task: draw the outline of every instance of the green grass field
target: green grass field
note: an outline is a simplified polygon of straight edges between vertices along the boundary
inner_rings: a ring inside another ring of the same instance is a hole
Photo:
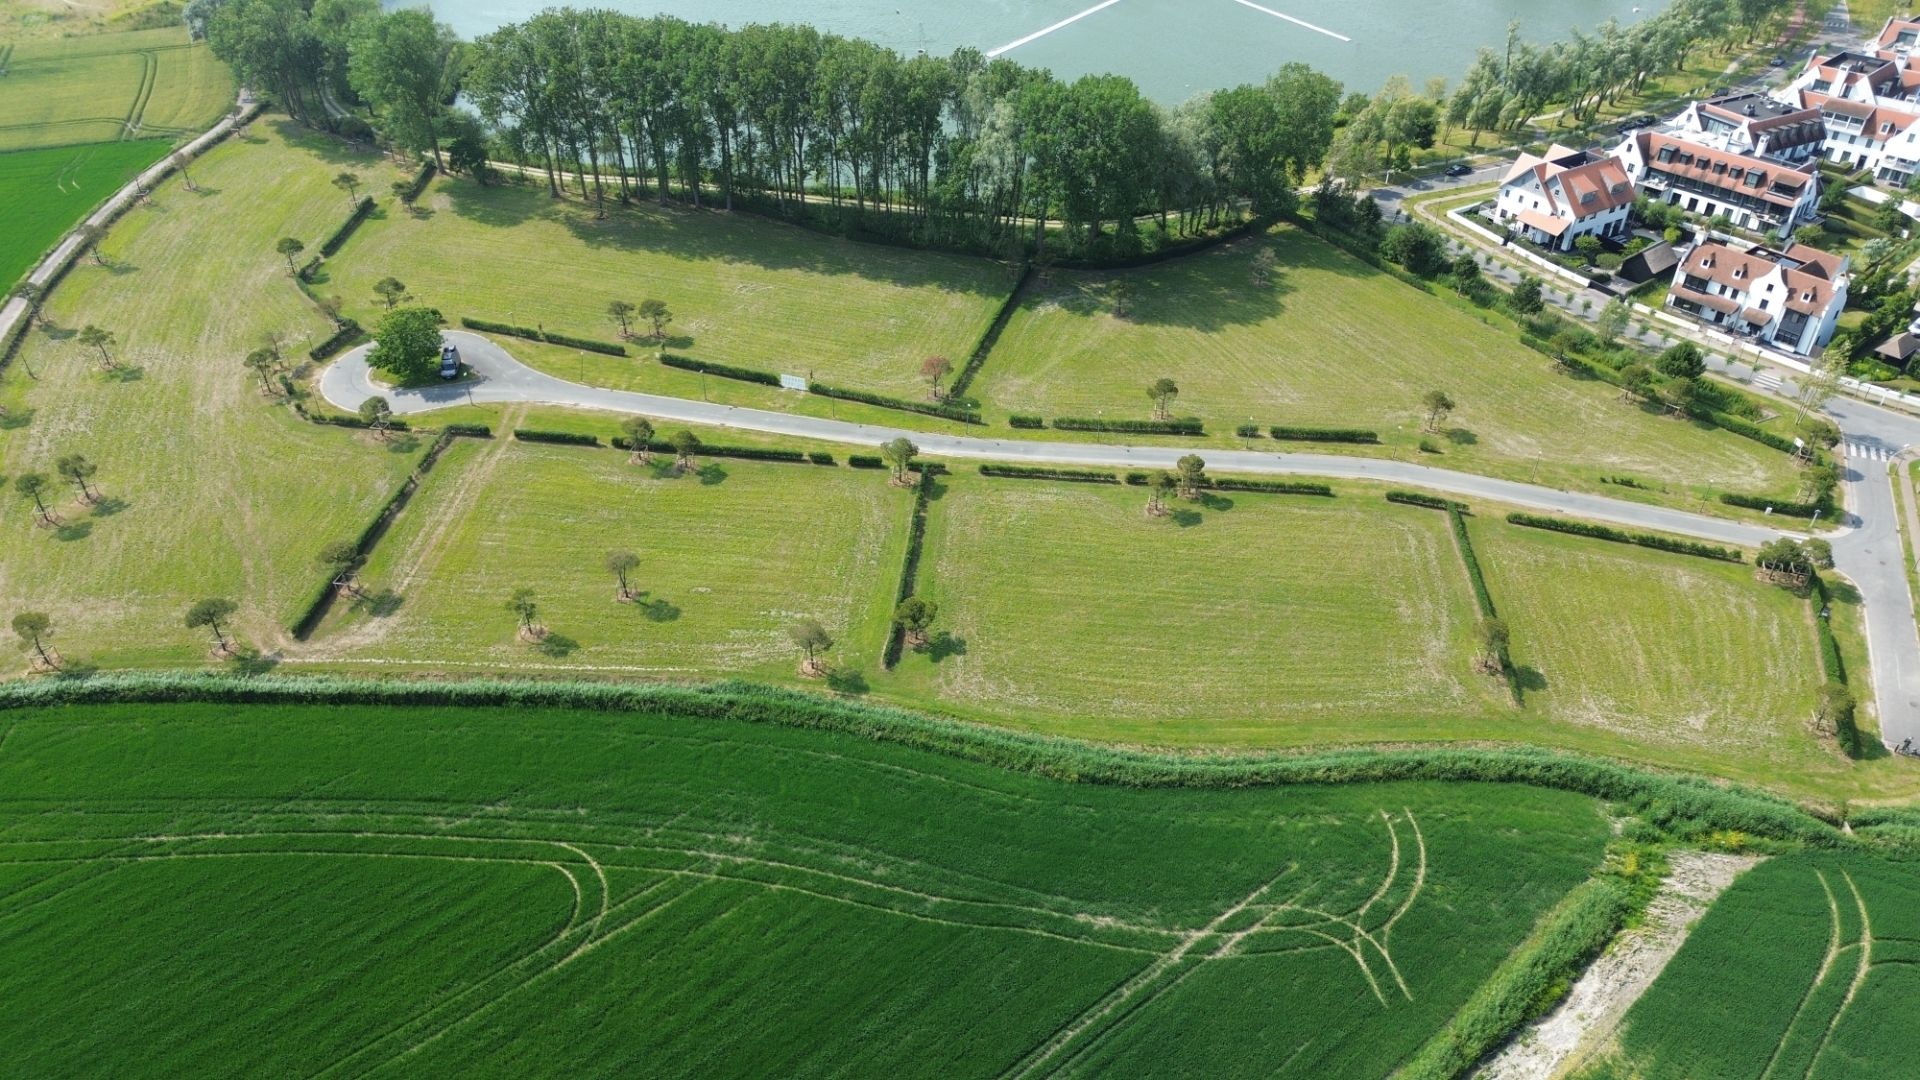
[[[1056,271],[1022,301],[972,390],[999,411],[1047,415],[1147,419],[1152,409],[1144,388],[1164,375],[1181,387],[1174,412],[1204,418],[1212,430],[1229,432],[1242,423],[1369,427],[1397,452],[1412,455],[1425,432],[1421,398],[1431,388],[1445,390],[1459,405],[1435,441],[1443,453],[1419,457],[1439,466],[1575,487],[1593,487],[1599,475],[1623,472],[1686,490],[1786,491],[1793,484],[1793,468],[1786,456],[1736,436],[1657,416],[1620,401],[1614,388],[1557,375],[1547,359],[1521,345],[1510,327],[1488,325],[1471,309],[1420,292],[1296,229],[1284,226],[1265,238],[1118,275]],[[1279,262],[1271,285],[1255,286],[1250,261],[1260,245],[1274,250]],[[1128,319],[1112,315],[1109,288],[1123,277],[1138,295]]]
[[[1414,725],[1436,717],[1509,713],[1504,688],[1471,672],[1472,598],[1442,514],[1360,498],[1322,499],[1229,492],[1177,509],[1174,521],[1146,517],[1142,490],[960,476],[942,484],[931,509],[919,592],[941,603],[950,640],[907,661],[901,677],[944,704],[1049,727],[1115,724],[1132,739],[1185,741],[1175,731],[1290,741],[1289,728],[1317,723]]]
[[[368,223],[332,263],[324,286],[372,321],[380,305],[371,285],[388,275],[401,279],[420,302],[438,307],[451,318],[474,316],[602,339],[615,339],[620,329],[606,312],[609,301],[662,298],[673,312],[669,349],[690,356],[908,397],[927,395],[918,371],[926,355],[943,354],[962,364],[1012,286],[1005,270],[985,260],[842,241],[751,216],[641,204],[597,220],[591,206],[549,199],[543,187],[511,185],[482,187],[468,180],[442,179],[420,201],[421,215],[392,214]]]
[[[654,466],[628,464],[627,453],[500,441],[454,443],[378,549],[362,576],[370,593],[396,593],[400,604],[387,614],[345,610],[320,636],[316,659],[396,668],[590,671],[662,678],[707,678],[730,674],[776,680],[797,679],[798,656],[785,631],[798,617],[818,618],[839,641],[832,659],[848,673],[877,666],[903,551],[912,494],[887,486],[885,473],[710,459],[697,476],[672,475],[670,455],[656,455]],[[551,636],[538,647],[519,640],[505,600],[521,584],[536,589]],[[620,603],[603,557],[612,549],[631,550],[642,559],[632,585],[644,594],[634,603]]]
[[[1548,908],[1598,865],[1608,826],[1589,798],[1507,785],[1408,784],[1206,790],[1069,785],[829,732],[610,712],[121,705],[0,715],[0,956],[0,1038],[22,1074],[517,1075],[630,1071],[658,1075],[1384,1075],[1444,1022]]]
[[[6,204],[7,227],[0,237],[0,292],[17,281],[84,215],[168,152],[172,144],[164,140],[142,140],[0,153],[0,201]]]
[[[205,129],[233,106],[233,78],[204,44],[190,43],[183,27],[18,43],[13,50],[4,76],[0,76],[0,151],[150,137],[177,137]]]
[[[1616,1056],[1586,1076],[1702,1080],[1792,1076],[1820,1080],[1911,1077],[1920,1039],[1908,1013],[1920,987],[1920,889],[1911,863],[1892,863],[1866,856],[1796,855],[1778,857],[1746,873],[1708,912],[1669,966],[1628,1015]]]
[[[57,502],[63,528],[40,528],[21,498],[8,490],[9,512],[0,518],[0,611],[43,610],[54,616],[63,650],[103,665],[200,663],[209,639],[180,625],[186,608],[197,598],[224,594],[242,603],[241,630],[258,645],[271,647],[319,579],[313,558],[326,542],[356,535],[396,487],[419,453],[305,423],[263,397],[240,361],[271,328],[287,335],[287,355],[297,359],[328,327],[290,283],[273,241],[286,234],[316,242],[343,216],[330,177],[349,161],[372,176],[385,171],[379,160],[348,157],[331,141],[289,135],[282,125],[262,121],[246,136],[215,149],[193,172],[201,191],[189,193],[176,178],[161,186],[152,203],[123,217],[102,243],[109,266],[76,265],[49,302],[50,329],[31,331],[0,385],[8,416],[0,431],[0,476],[45,471],[64,453],[83,452],[95,462],[107,503],[88,510],[62,485]],[[108,374],[74,337],[89,322],[116,333],[118,370]]]
[[[1808,729],[1819,679],[1816,637],[1807,600],[1785,590],[1756,582],[1752,568],[1531,530],[1481,518],[1470,527],[1489,587],[1513,634],[1513,662],[1524,671],[1529,709],[1565,728],[1589,730],[1609,740],[1661,748],[1694,761],[1737,758],[1760,775],[1784,770],[1825,772],[1846,767],[1819,749]]]

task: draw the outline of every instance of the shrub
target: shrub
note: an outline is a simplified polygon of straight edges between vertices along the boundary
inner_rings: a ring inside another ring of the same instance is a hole
[[[1331,497],[1335,494],[1328,484],[1314,482],[1274,481],[1213,477],[1201,486],[1211,490],[1239,491],[1276,494],[1309,495]]]
[[[513,433],[514,438],[520,441],[572,445],[595,446],[601,445],[599,437],[592,434],[521,428],[516,428]]]
[[[607,355],[622,356],[628,355],[626,347],[621,344],[574,336],[553,332],[545,332],[542,339],[549,343]]]
[[[360,340],[362,336],[362,329],[356,321],[346,320],[331,336],[309,350],[310,359],[317,362],[328,358]]]
[[[339,250],[374,208],[374,200],[370,195],[362,198],[348,218],[320,245],[319,252],[324,257],[331,257]]]
[[[463,316],[460,320],[462,326],[469,329],[535,340],[540,340],[541,336],[539,331],[532,328]]]
[[[1770,509],[1773,513],[1791,517],[1810,518],[1828,509],[1824,504],[1801,503],[1735,493],[1722,493],[1719,497],[1720,502],[1727,505],[1749,509],[1764,510]]]
[[[1268,429],[1270,436],[1277,440],[1283,440],[1362,444],[1375,444],[1380,441],[1376,432],[1364,429],[1303,427],[1297,426],[1273,426]]]
[[[1831,595],[1824,580],[1815,572],[1810,578],[1811,598],[1816,607],[1815,618],[1823,670],[1826,678],[1830,683],[1845,684],[1847,680],[1847,672],[1830,624]]]
[[[1851,757],[1859,757],[1861,752],[1861,739],[1855,718],[1856,702],[1850,690],[1845,685],[1829,682],[1820,688],[1816,715],[1822,725],[1831,730],[1842,749]]]
[[[1262,435],[1259,426],[1255,424],[1241,424],[1236,429],[1236,435],[1241,438],[1248,439],[1257,439]]]
[[[461,325],[469,329],[506,335],[616,356],[628,356],[625,345],[572,336],[555,332],[547,332],[534,328],[462,316]]]
[[[1740,550],[1646,533],[1632,532],[1594,523],[1519,512],[1507,514],[1507,521],[1514,525],[1633,545],[1720,561],[1739,563],[1744,560]]]
[[[1035,416],[1015,414],[1009,417],[1010,426],[1017,429],[1041,429],[1046,426],[1043,418]]]
[[[878,469],[887,468],[886,464],[878,455],[851,454],[848,458],[849,467],[865,469]]]
[[[1093,470],[984,464],[978,467],[981,475],[991,477],[1033,479],[1116,484],[1120,483],[1120,478],[1114,473]]]
[[[436,165],[431,161],[426,161],[420,168],[410,183],[409,189],[402,197],[403,202],[410,205],[420,196],[436,174]]]
[[[492,432],[489,426],[481,424],[465,423],[454,423],[445,425],[442,429],[443,433],[456,436],[480,438],[492,438]]]
[[[733,446],[701,442],[698,453],[703,456],[802,464],[832,464],[831,455],[819,455],[827,458],[826,462],[812,461],[809,454],[798,450],[745,446]],[[670,442],[656,439],[648,442],[648,448],[654,452],[670,454],[677,452]],[[610,438],[610,445],[617,449],[632,450],[632,443],[622,435]]]
[[[1466,527],[1464,514],[1456,507],[1448,507],[1450,524],[1465,566],[1480,615],[1484,618],[1498,618],[1498,613],[1486,584]]]
[[[908,598],[914,595],[917,583],[917,570],[922,554],[932,484],[924,479],[917,487],[911,516],[907,548],[895,600],[895,610]],[[883,668],[890,670],[898,664],[904,643],[905,628],[896,618],[890,629],[888,640],[883,652]],[[937,474],[937,470],[927,470],[928,475]]]
[[[970,424],[985,424],[976,410],[962,405],[915,401],[817,383],[810,383],[808,389],[811,394],[933,416]]]
[[[831,453],[814,451],[807,454],[807,459],[811,464],[825,466],[832,466],[836,464],[835,458]]]
[[[1081,418],[1054,418],[1051,425],[1058,430],[1143,434],[1194,436],[1204,435],[1203,422],[1196,418],[1164,421],[1112,420]]]
[[[1440,510],[1457,510],[1464,513],[1468,510],[1467,504],[1424,493],[1395,490],[1386,493],[1385,497],[1387,501],[1402,504]]]
[[[321,256],[316,255],[301,266],[297,272],[298,279],[304,283],[311,283],[314,277],[324,260]]]

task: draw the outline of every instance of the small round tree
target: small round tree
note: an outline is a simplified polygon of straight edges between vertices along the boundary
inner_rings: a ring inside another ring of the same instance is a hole
[[[880,447],[881,455],[890,467],[892,482],[897,485],[908,485],[912,483],[909,472],[914,459],[919,453],[918,447],[908,439],[902,437],[891,440]]]
[[[342,171],[334,177],[332,181],[333,185],[345,192],[349,199],[350,206],[358,206],[358,190],[361,184],[361,179],[356,173],[349,171]]]
[[[290,275],[297,275],[296,258],[305,250],[303,242],[293,237],[283,237],[275,244],[275,251],[283,256],[287,264]]]
[[[1455,407],[1455,402],[1443,391],[1437,389],[1426,392],[1422,399],[1422,405],[1426,415],[1425,430],[1437,433],[1439,424],[1443,422]]]
[[[1171,472],[1160,470],[1150,477],[1148,483],[1148,500],[1146,512],[1151,517],[1162,517],[1168,515],[1167,499],[1179,488],[1179,481]]]
[[[215,653],[221,655],[230,654],[233,650],[233,645],[226,635],[225,625],[238,608],[232,600],[224,598],[209,598],[200,600],[190,607],[184,618],[185,625],[191,629],[209,628],[215,639]]]
[[[424,307],[409,307],[390,311],[382,319],[376,335],[376,344],[366,359],[370,366],[386,372],[402,384],[422,382],[436,377],[439,371],[442,337],[436,313]]]
[[[938,604],[917,596],[911,596],[901,602],[896,609],[895,620],[903,627],[905,642],[913,649],[925,648],[929,641],[929,631],[938,614]]]
[[[352,576],[361,563],[361,556],[355,544],[344,540],[330,543],[322,548],[316,557],[316,563],[328,571],[331,583],[336,587],[358,595],[360,590],[352,581]]]
[[[926,358],[921,365],[921,376],[928,381],[931,396],[936,402],[945,396],[940,382],[952,371],[953,365],[946,357],[935,355]]]
[[[95,265],[105,267],[107,263],[100,245],[105,233],[98,225],[86,224],[77,229],[75,234],[79,241],[80,247],[88,250],[91,258]]]
[[[638,316],[650,322],[652,329],[652,338],[657,343],[663,343],[665,339],[665,327],[673,320],[673,316],[664,301],[652,298],[642,300],[636,309]]]
[[[97,466],[82,454],[74,453],[60,457],[56,463],[56,471],[64,479],[73,484],[79,489],[82,501],[89,504],[98,502],[98,492],[88,483],[98,470]]]
[[[385,397],[376,395],[363,401],[357,411],[358,417],[378,438],[385,439],[391,419],[391,406]]]
[[[24,646],[35,654],[39,666],[46,670],[58,670],[60,665],[56,655],[47,647],[46,640],[50,635],[52,623],[50,617],[46,613],[28,611],[16,614],[12,621],[12,628]]]
[[[1483,674],[1496,675],[1504,674],[1505,664],[1510,635],[1506,622],[1497,618],[1484,618],[1477,624],[1477,636],[1479,647],[1475,662],[1475,669]]]
[[[800,672],[803,677],[816,678],[826,675],[826,667],[819,655],[833,648],[834,640],[817,619],[803,618],[791,624],[788,630],[789,639],[803,651],[804,657]]]
[[[45,314],[42,304],[45,294],[45,287],[32,281],[23,281],[12,290],[12,295],[27,302],[30,321],[37,325],[45,326]]]
[[[521,586],[513,590],[506,604],[506,608],[515,615],[518,621],[518,634],[523,640],[537,641],[546,636],[546,630],[538,622],[538,608],[535,593],[530,587]]]
[[[1179,493],[1182,497],[1190,500],[1198,498],[1202,489],[1207,482],[1204,460],[1197,455],[1189,454],[1181,457],[1176,463]]]
[[[392,311],[401,303],[410,298],[405,284],[393,276],[383,278],[374,284],[373,291],[385,303],[387,311]]]
[[[1153,402],[1153,419],[1158,420],[1167,420],[1170,416],[1171,403],[1179,392],[1178,386],[1172,379],[1163,377],[1151,384],[1146,391],[1147,395]]]
[[[669,441],[676,455],[676,468],[682,473],[690,472],[695,468],[697,455],[702,445],[699,437],[689,430],[682,429],[674,434]]]
[[[95,349],[99,354],[102,368],[110,371],[116,366],[112,353],[117,343],[116,338],[113,332],[92,324],[87,324],[80,332],[77,337],[78,342],[83,346]]]
[[[622,602],[633,600],[634,594],[630,582],[630,576],[640,563],[639,557],[631,551],[617,550],[608,552],[605,558],[605,566],[615,577],[617,587],[616,598]]]
[[[632,417],[622,422],[621,426],[630,450],[630,460],[644,463],[651,463],[651,445],[655,432],[653,424],[645,417]]]
[[[279,362],[271,349],[261,348],[250,352],[244,360],[244,366],[257,375],[261,382],[263,394],[273,395],[277,390],[272,378]]]
[[[50,481],[44,473],[34,472],[26,472],[15,478],[15,490],[23,497],[32,501],[42,523],[48,526],[58,524],[45,500]]]
[[[614,300],[609,303],[607,309],[608,315],[615,321],[619,328],[621,339],[631,339],[631,323],[636,311],[636,306],[631,302],[624,300]]]

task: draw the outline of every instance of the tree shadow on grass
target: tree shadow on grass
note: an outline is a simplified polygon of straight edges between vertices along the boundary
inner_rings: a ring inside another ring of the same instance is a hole
[[[61,668],[54,674],[54,678],[78,680],[90,678],[100,672],[100,666],[96,663],[81,659],[75,659],[62,657]]]
[[[950,657],[966,655],[968,650],[967,641],[947,631],[942,631],[932,637],[924,651],[931,663],[938,664]]]
[[[1549,684],[1543,673],[1529,666],[1519,666],[1514,669],[1514,683],[1523,692],[1538,692],[1546,690]]]
[[[53,533],[57,539],[63,542],[74,542],[88,538],[93,530],[93,523],[89,521],[64,522],[56,527]]]
[[[264,653],[259,649],[248,646],[239,648],[231,654],[229,662],[233,670],[242,675],[255,676],[268,674],[276,668],[282,660],[278,653]]]
[[[112,276],[125,276],[139,272],[138,266],[121,259],[110,259],[105,264],[105,268]]]
[[[726,481],[729,475],[726,470],[717,463],[710,462],[696,469],[696,474],[701,485],[708,487],[720,485]]]
[[[1181,528],[1191,528],[1202,524],[1205,516],[1195,509],[1180,507],[1176,507],[1169,510],[1168,517],[1171,522]]]
[[[374,618],[387,618],[397,612],[404,602],[404,597],[388,587],[376,592],[363,592],[354,598],[352,605],[353,610],[361,611]]]
[[[0,416],[0,430],[15,430],[27,427],[31,422],[35,413],[35,409],[29,408],[9,409],[4,416]]]
[[[1445,434],[1448,441],[1457,446],[1467,446],[1476,445],[1479,440],[1475,433],[1467,429],[1456,427],[1448,429]]]
[[[102,372],[103,381],[128,384],[144,380],[145,372],[143,367],[131,365],[117,365],[113,368]]]
[[[539,641],[537,648],[540,653],[550,658],[565,658],[580,649],[580,644],[576,639],[557,633],[549,633]]]
[[[827,686],[837,693],[850,696],[866,695],[872,688],[862,672],[850,669],[833,669],[826,677]]]
[[[377,152],[367,149],[357,149],[334,136],[319,131],[286,117],[280,117],[265,122],[284,142],[318,159],[334,165],[357,165],[369,168],[379,164],[380,158]]]
[[[1198,500],[1199,505],[1210,511],[1223,512],[1232,510],[1236,503],[1230,498],[1211,492],[1202,492]]]
[[[400,454],[409,454],[419,449],[420,441],[416,435],[409,433],[404,433],[386,443],[389,452]]]
[[[123,498],[115,496],[101,496],[92,504],[90,512],[94,517],[110,517],[123,512],[131,506],[130,502]]]
[[[644,599],[648,594],[643,593],[633,601],[636,610],[649,621],[656,623],[666,623],[676,621],[682,616],[682,609],[670,601],[663,598],[652,598]]]

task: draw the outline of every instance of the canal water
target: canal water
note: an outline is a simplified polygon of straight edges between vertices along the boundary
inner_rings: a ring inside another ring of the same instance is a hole
[[[1374,91],[1392,74],[1406,74],[1419,89],[1433,76],[1457,81],[1481,46],[1503,47],[1509,21],[1520,19],[1522,37],[1538,42],[1560,39],[1574,28],[1593,31],[1611,17],[1628,24],[1658,12],[1666,0],[841,0],[585,0],[579,6],[604,6],[640,15],[661,13],[733,26],[756,22],[808,22],[825,31],[871,40],[909,55],[921,49],[940,56],[964,45],[1001,54],[1066,78],[1109,72],[1128,76],[1159,102],[1177,103],[1198,92],[1261,80],[1284,63],[1302,61],[1341,80],[1349,90]],[[438,16],[468,39],[552,5],[546,0],[437,0],[430,5]]]

